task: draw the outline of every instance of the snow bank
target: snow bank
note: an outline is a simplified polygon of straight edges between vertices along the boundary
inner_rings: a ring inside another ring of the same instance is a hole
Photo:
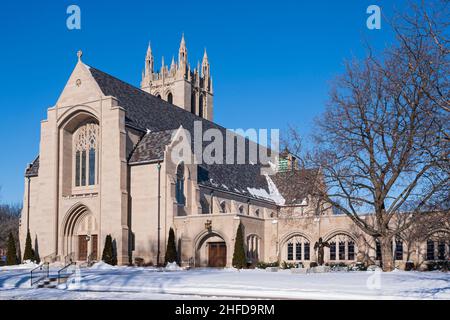
[[[177,266],[179,265],[175,262],[171,263],[168,263],[165,269],[167,271],[178,271],[185,270],[179,266]]]
[[[25,260],[23,264],[17,265],[8,266],[0,267],[0,271],[16,270],[33,269],[39,266],[39,264],[34,263],[29,260]]]
[[[100,261],[91,266],[90,269],[99,270],[113,270],[117,269],[117,268],[102,261]]]

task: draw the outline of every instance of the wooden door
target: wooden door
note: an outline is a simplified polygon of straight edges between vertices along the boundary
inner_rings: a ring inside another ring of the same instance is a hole
[[[78,236],[78,260],[82,261],[86,261],[87,259],[87,242],[86,235],[82,235]]]
[[[211,267],[222,268],[226,266],[226,244],[223,242],[219,242],[215,243],[209,243],[209,256],[208,263],[209,267]]]
[[[98,260],[98,237],[97,235],[93,235],[91,236],[92,240],[92,259],[96,261]]]

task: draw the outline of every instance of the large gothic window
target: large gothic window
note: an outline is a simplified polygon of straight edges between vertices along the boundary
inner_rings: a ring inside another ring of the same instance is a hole
[[[88,123],[78,128],[74,134],[74,163],[75,161],[74,172],[75,186],[77,187],[92,186],[97,184],[97,175],[98,141],[99,126],[94,123]]]
[[[180,205],[184,206],[185,204],[184,185],[184,178],[185,180],[184,171],[184,164],[180,163],[177,168],[176,179],[176,198],[178,205]]]

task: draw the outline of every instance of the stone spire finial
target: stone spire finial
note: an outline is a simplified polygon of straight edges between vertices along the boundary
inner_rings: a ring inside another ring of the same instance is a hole
[[[83,53],[80,49],[77,53],[78,61],[81,62],[81,58],[83,54]]]
[[[146,57],[147,55],[147,59],[150,59],[148,58],[152,57],[152,55],[151,42],[149,41],[147,52]]]
[[[185,48],[186,46],[184,34],[184,31],[182,34],[181,44],[180,42],[180,49],[181,47]]]
[[[203,63],[208,62],[208,57],[206,47],[204,50]]]

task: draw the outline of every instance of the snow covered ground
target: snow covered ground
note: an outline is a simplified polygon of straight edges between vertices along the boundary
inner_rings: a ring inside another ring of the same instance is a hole
[[[248,270],[238,271],[234,269],[215,270],[211,269],[197,269],[186,271],[171,267],[163,271],[151,268],[114,267],[100,263],[91,268],[78,269],[66,284],[61,285],[56,289],[30,289],[29,268],[0,268],[0,299],[138,299],[203,299],[208,298],[291,299],[450,299],[450,273],[436,272],[412,272],[396,271],[391,273],[373,272],[340,272],[316,274],[294,274],[287,270],[276,272],[268,272],[264,270]],[[58,269],[51,269],[52,274]]]

